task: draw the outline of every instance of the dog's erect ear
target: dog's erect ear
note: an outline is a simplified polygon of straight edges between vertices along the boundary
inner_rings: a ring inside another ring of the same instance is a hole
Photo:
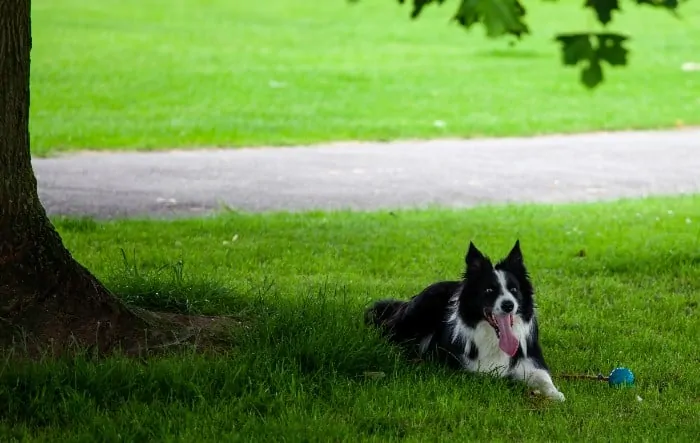
[[[470,241],[469,247],[465,259],[467,272],[476,272],[481,271],[488,262],[488,259],[476,248],[474,244]]]
[[[516,240],[515,244],[509,253],[507,257],[508,261],[514,262],[523,263],[523,258],[520,246],[519,240],[520,239]]]
[[[517,269],[523,268],[524,264],[523,257],[520,246],[519,239],[518,239],[513,247],[507,256],[503,261],[503,263]]]

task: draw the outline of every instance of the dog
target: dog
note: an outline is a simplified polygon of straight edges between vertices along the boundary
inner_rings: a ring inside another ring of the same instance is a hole
[[[564,401],[565,397],[554,385],[539,342],[539,330],[533,295],[533,286],[524,262],[518,239],[508,255],[495,265],[470,241],[465,259],[466,267],[461,281],[441,281],[430,285],[408,301],[386,299],[378,301],[366,310],[365,322],[378,328],[389,341],[408,350],[416,351],[421,358],[433,356],[454,367],[471,372],[489,373],[495,376],[523,381],[537,393],[554,400]]]

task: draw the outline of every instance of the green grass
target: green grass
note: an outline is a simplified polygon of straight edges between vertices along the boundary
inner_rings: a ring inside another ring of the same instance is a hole
[[[700,196],[579,205],[487,207],[469,210],[400,211],[395,213],[231,214],[207,220],[183,220],[170,222],[57,220],[57,226],[74,255],[126,299],[147,306],[164,306],[176,311],[233,314],[245,318],[250,327],[237,335],[230,354],[219,358],[190,355],[138,362],[114,357],[98,363],[82,358],[29,364],[8,360],[0,364],[0,441],[276,441],[497,441],[694,441],[700,432],[700,362],[697,347],[700,334]],[[536,286],[544,348],[557,385],[568,397],[562,404],[530,399],[522,385],[447,371],[433,365],[409,365],[361,323],[362,311],[368,302],[383,297],[408,297],[435,279],[458,277],[462,269],[463,254],[470,239],[495,258],[505,253],[518,236]],[[639,380],[635,388],[616,390],[595,381],[563,381],[558,374],[607,372],[619,364],[633,368]],[[382,371],[384,378],[365,378],[365,371]]]
[[[62,219],[55,221],[71,251],[126,301],[148,308],[192,313],[236,315],[250,327],[238,331],[229,354],[217,357],[190,354],[138,361],[114,357],[100,362],[79,358],[26,363],[6,358],[0,362],[0,441],[356,441],[360,440],[457,441],[569,440],[584,441],[693,441],[700,433],[700,357],[696,349],[700,335],[700,195],[583,205],[487,207],[469,210],[402,211],[391,213],[229,214],[207,220],[95,222],[87,219]],[[606,72],[609,80],[597,91],[587,91],[577,82],[578,71],[562,67],[553,37],[558,32],[596,29],[578,2],[534,2],[528,9],[535,34],[511,49],[505,41],[488,41],[480,28],[468,34],[447,22],[455,4],[429,8],[417,23],[392,0],[359,2],[270,0],[258,3],[245,1],[135,0],[95,2],[34,0],[33,23],[31,138],[34,156],[81,149],[161,149],[171,147],[280,145],[340,140],[494,136],[660,127],[700,123],[700,79],[697,72],[682,72],[682,63],[699,61],[700,8],[694,1],[684,8],[685,21],[643,8],[619,16],[613,29],[632,34],[630,67]],[[558,404],[530,398],[522,385],[447,370],[430,364],[412,365],[361,323],[363,307],[377,298],[410,296],[432,281],[459,276],[469,239],[494,257],[505,253],[519,237],[536,286],[545,354],[567,402]],[[604,373],[619,365],[630,366],[639,378],[636,388],[615,390],[597,382],[561,380],[559,373]]]
[[[675,20],[669,14],[627,4],[629,11],[616,17],[612,29],[632,34],[630,64],[625,70],[606,69],[608,80],[597,92],[586,91],[578,82],[578,71],[561,66],[558,46],[552,40],[557,32],[597,30],[591,15],[581,10],[581,2],[532,2],[528,6],[533,34],[511,49],[505,41],[488,41],[481,27],[468,34],[448,21],[454,11],[454,1],[442,7],[428,7],[420,21],[411,22],[407,6],[399,7],[394,0],[364,0],[353,6],[342,0],[305,1],[289,0],[244,1],[220,0],[107,0],[95,3],[76,0],[34,0],[32,6],[33,23],[31,141],[34,155],[74,149],[152,149],[208,145],[243,146],[311,143],[342,139],[376,139],[495,136],[661,127],[700,124],[700,75],[680,70],[684,62],[699,62],[696,42],[700,40],[700,7],[695,1],[683,6],[684,20]]]

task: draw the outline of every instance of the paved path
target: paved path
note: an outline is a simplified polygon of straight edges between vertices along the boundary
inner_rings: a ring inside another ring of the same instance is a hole
[[[435,205],[462,207],[485,203],[589,201],[631,196],[700,192],[700,129],[678,131],[609,133],[585,135],[481,140],[378,143],[339,143],[324,147],[309,147],[182,151],[153,153],[86,153],[55,158],[33,160],[41,198],[50,214],[90,215],[101,218],[131,216],[172,216],[197,215],[220,208],[222,204],[247,211],[329,209],[351,208],[364,210]]]

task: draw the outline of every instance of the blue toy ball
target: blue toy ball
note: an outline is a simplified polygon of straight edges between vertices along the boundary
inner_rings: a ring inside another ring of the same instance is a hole
[[[634,383],[634,375],[630,369],[623,367],[619,367],[612,370],[609,376],[609,384],[611,387],[624,386],[632,386]]]

